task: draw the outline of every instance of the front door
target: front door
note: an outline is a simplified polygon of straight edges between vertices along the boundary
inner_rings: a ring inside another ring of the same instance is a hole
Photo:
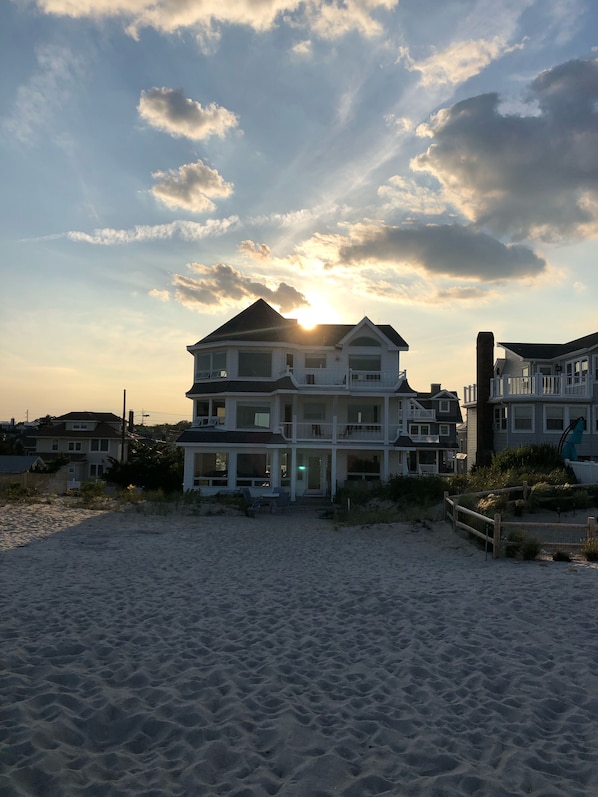
[[[307,488],[306,492],[310,494],[326,494],[326,457],[321,455],[309,455],[307,458]]]

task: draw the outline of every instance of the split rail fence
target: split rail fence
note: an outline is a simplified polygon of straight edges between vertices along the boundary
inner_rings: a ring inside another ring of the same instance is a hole
[[[528,498],[529,486],[525,485],[451,496],[446,491],[444,497],[445,513],[447,518],[452,524],[454,530],[461,529],[483,541],[486,554],[490,549],[494,558],[500,558],[508,546],[513,543],[505,535],[514,530],[518,530],[537,540],[542,548],[574,550],[582,548],[596,539],[597,524],[595,516],[588,516],[585,523],[566,523],[528,522],[516,520],[504,521],[501,513],[495,513],[492,518],[461,505],[459,500],[468,497],[479,497],[508,493],[509,494],[521,492],[523,499]]]

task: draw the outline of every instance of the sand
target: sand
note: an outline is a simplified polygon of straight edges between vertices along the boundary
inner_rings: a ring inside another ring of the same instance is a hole
[[[43,506],[0,507],[1,639],[0,791],[1,795],[191,797],[303,797],[387,795],[445,797],[449,795],[572,797],[598,795],[598,637],[596,623],[598,568],[588,563],[493,561],[441,523],[338,529],[315,514],[293,512],[255,517],[166,517]]]

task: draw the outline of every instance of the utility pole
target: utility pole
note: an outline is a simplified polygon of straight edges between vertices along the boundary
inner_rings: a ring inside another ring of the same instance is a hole
[[[126,419],[126,388],[123,391],[123,412],[122,417],[121,440],[121,459],[120,457],[121,465],[125,460],[125,449]]]

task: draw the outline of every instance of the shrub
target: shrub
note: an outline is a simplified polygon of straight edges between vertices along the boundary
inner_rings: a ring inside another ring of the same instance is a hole
[[[582,554],[584,555],[587,561],[595,562],[598,561],[598,542],[595,540],[591,540],[586,543],[581,549]]]
[[[99,504],[105,496],[105,483],[101,481],[92,481],[88,482],[84,482],[79,489],[79,495],[82,500],[84,505],[88,507],[93,507]]]
[[[33,495],[33,491],[29,488],[16,482],[11,482],[2,488],[1,492],[2,498],[7,501],[16,503],[28,501]]]
[[[495,513],[503,513],[507,510],[508,498],[507,494],[500,494],[498,495],[492,493],[479,499],[474,510],[489,517],[493,517]]]
[[[526,537],[522,543],[520,551],[523,560],[533,560],[537,557],[541,550],[541,545],[538,539]]]
[[[393,476],[381,489],[381,497],[395,502],[399,504],[417,504],[421,506],[429,506],[442,501],[447,484],[441,476],[428,476],[421,478],[410,476]]]
[[[525,534],[520,531],[511,531],[507,536],[506,541],[507,543],[505,547],[505,556],[509,558],[515,558],[520,554],[525,538]]]
[[[558,562],[572,562],[571,557],[569,553],[562,550],[558,550],[554,552],[552,557],[553,561]]]

